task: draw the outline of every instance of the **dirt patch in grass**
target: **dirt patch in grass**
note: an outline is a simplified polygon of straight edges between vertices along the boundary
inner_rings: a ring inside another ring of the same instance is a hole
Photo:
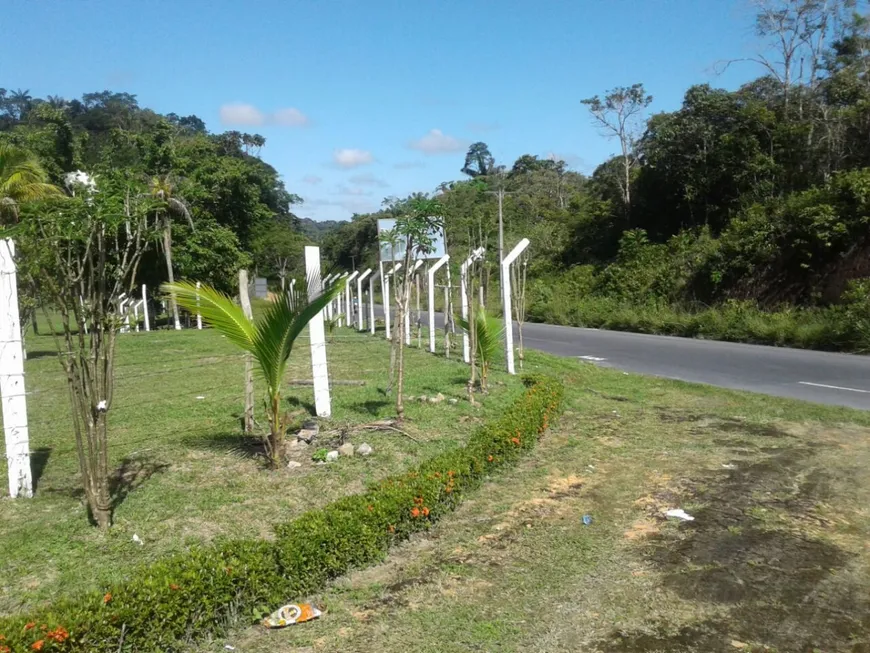
[[[812,441],[793,446],[758,447],[759,459],[705,478],[688,479],[642,498],[638,504],[654,514],[665,505],[694,505],[694,521],[664,530],[650,518],[636,522],[626,533],[626,538],[645,542],[641,555],[661,575],[662,586],[694,605],[716,605],[719,617],[680,627],[664,623],[648,624],[637,632],[616,631],[595,645],[602,651],[682,651],[755,650],[808,651],[870,651],[866,637],[870,629],[870,595],[866,591],[866,560],[860,560],[857,548],[843,546],[820,530],[814,533],[806,527],[809,522],[830,527],[832,519],[821,520],[815,511],[838,496],[844,470],[825,469],[824,463],[839,435],[828,429],[824,444]],[[719,420],[716,429],[761,438],[792,438],[808,429],[791,425],[758,427]],[[658,535],[650,542],[647,534]]]

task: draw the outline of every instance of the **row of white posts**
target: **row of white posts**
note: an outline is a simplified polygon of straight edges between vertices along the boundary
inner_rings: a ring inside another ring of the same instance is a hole
[[[380,279],[383,298],[385,325],[385,338],[390,339],[392,334],[390,291],[390,278],[400,271],[402,263],[393,264],[392,268],[386,270],[382,261],[380,271],[373,275],[371,267],[360,273],[359,271],[329,274],[323,281],[323,287],[344,279],[346,286],[341,297],[327,307],[327,315],[330,320],[335,316],[339,324],[353,326],[353,283],[356,279],[356,295],[358,303],[356,328],[359,332],[365,330],[365,297],[361,283],[368,278],[368,327],[371,333],[375,334],[374,297],[374,283]],[[504,341],[507,369],[510,374],[516,374],[513,345],[511,282],[510,267],[528,246],[531,242],[524,237],[501,262],[502,280],[501,295],[504,324]],[[436,261],[428,270],[428,303],[429,349],[434,354],[436,347],[434,280],[436,272],[449,262],[449,255],[445,255]],[[473,251],[460,267],[460,293],[462,318],[467,320],[469,312],[468,277],[470,267],[484,257],[485,249],[481,247]],[[470,342],[468,333],[463,331],[463,360],[470,363]],[[411,338],[410,323],[410,311],[406,311],[404,318],[405,345],[410,345]],[[412,271],[412,279],[423,264],[423,260],[417,260]]]
[[[32,496],[32,485],[22,347],[13,241],[0,239],[0,390],[10,497]],[[324,312],[331,321],[336,314],[348,326],[353,325],[353,287],[355,282],[358,305],[356,328],[360,331],[366,330],[363,282],[368,278],[368,329],[375,334],[374,283],[380,279],[384,299],[386,338],[391,336],[389,278],[402,268],[400,263],[385,271],[382,262],[380,271],[374,275],[372,269],[354,273],[332,274],[322,279],[319,247],[305,246],[306,277],[309,281],[307,292],[309,300],[316,298],[332,283],[346,278],[346,287],[342,294],[311,320],[309,327],[315,407],[318,417],[331,416],[331,405],[325,335]],[[530,243],[524,238],[501,262],[503,275],[502,300],[505,323],[505,348],[509,373],[515,374],[512,338],[512,317],[509,267]],[[135,330],[139,332],[139,308],[143,311],[145,331],[150,331],[146,288],[143,284],[141,301],[122,296],[119,311],[124,318],[123,331],[130,331],[130,312],[135,322]],[[431,353],[435,351],[434,299],[434,276],[450,259],[446,254],[428,269],[428,300],[429,346]],[[469,267],[483,256],[484,250],[480,247],[461,266],[461,301],[463,318],[468,319],[468,302],[467,281]],[[467,363],[470,359],[468,333],[463,333],[463,357]],[[405,324],[406,344],[410,344],[409,316],[407,311]],[[201,315],[197,314],[197,328],[202,329]],[[419,260],[414,267],[415,274],[422,264]],[[296,282],[294,278],[289,285],[292,292]]]

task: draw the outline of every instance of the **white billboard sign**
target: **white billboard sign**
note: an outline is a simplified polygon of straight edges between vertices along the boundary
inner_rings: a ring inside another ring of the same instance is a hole
[[[380,262],[403,261],[407,244],[405,237],[399,237],[393,246],[384,240],[384,234],[395,229],[396,219],[378,219],[378,233],[380,248]],[[430,231],[431,244],[427,251],[417,251],[414,257],[415,260],[430,259],[440,259],[446,254],[443,228],[437,227]]]

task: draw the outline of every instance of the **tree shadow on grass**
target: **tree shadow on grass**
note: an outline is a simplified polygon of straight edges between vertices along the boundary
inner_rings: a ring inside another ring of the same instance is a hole
[[[165,471],[170,465],[149,459],[125,457],[118,468],[112,474],[109,479],[109,487],[111,499],[111,508],[113,512],[119,507],[131,492],[140,487],[154,475]]]
[[[35,493],[38,489],[39,482],[44,473],[49,458],[52,452],[52,448],[48,447],[40,447],[31,452],[30,459],[33,491]]]
[[[246,459],[265,459],[266,454],[263,442],[259,437],[237,433],[210,433],[186,438],[184,444],[190,447]]]
[[[31,361],[46,358],[54,358],[58,357],[58,352],[55,350],[34,350],[32,351],[27,351],[27,360]]]
[[[384,408],[391,406],[393,402],[386,400],[369,400],[367,401],[359,402],[349,405],[349,408],[355,411],[355,412],[366,413],[373,416],[378,416]]]
[[[308,401],[302,401],[299,397],[295,396],[290,396],[286,398],[287,404],[292,408],[301,408],[307,411],[311,415],[316,415],[316,408],[314,404]]]

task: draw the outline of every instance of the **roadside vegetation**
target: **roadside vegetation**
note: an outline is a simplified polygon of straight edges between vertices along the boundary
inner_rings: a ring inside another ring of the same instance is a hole
[[[248,653],[279,650],[368,652],[382,650],[462,652],[472,650],[539,653],[594,651],[603,653],[773,651],[864,651],[870,644],[870,606],[865,589],[870,581],[870,519],[865,508],[870,497],[870,417],[861,412],[634,375],[529,351],[526,369],[558,375],[566,385],[565,413],[517,468],[488,482],[452,515],[395,550],[383,564],[351,573],[309,597],[327,610],[319,621],[276,633],[256,627],[238,630],[197,650],[216,653],[228,644]],[[666,518],[664,510],[683,508],[695,521]]]

